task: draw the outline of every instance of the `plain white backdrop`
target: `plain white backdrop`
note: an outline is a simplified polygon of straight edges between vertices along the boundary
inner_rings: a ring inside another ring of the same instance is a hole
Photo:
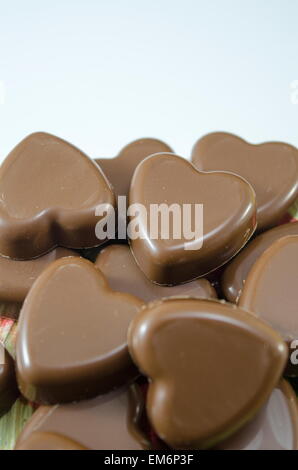
[[[0,161],[27,134],[39,130],[51,132],[72,142],[92,157],[115,156],[123,145],[138,137],[151,136],[165,140],[179,154],[188,156],[195,140],[205,133],[215,130],[224,130],[234,132],[251,141],[283,140],[298,146],[298,0],[161,0],[157,1],[129,0],[0,0]]]

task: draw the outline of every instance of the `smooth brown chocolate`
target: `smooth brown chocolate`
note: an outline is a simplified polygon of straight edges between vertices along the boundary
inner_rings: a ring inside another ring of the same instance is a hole
[[[61,434],[87,448],[94,450],[139,450],[149,448],[150,444],[143,432],[141,424],[144,407],[143,399],[138,386],[134,384],[129,388],[118,390],[94,399],[71,404],[61,405],[53,407],[41,406],[27,423],[18,440],[16,449],[23,447],[33,433],[50,432]]]
[[[26,441],[25,441],[18,447],[14,450],[66,450],[70,451],[75,450],[88,450],[76,442],[62,435],[50,432],[35,432],[30,435]]]
[[[96,159],[97,164],[99,165],[106,175],[111,183],[117,196],[128,196],[130,185],[134,170],[141,161],[148,156],[156,153],[165,152],[172,152],[172,149],[166,144],[160,140],[149,138],[142,138],[132,142],[123,148],[115,158],[106,158]]]
[[[278,226],[259,235],[249,243],[247,245],[227,266],[221,279],[221,287],[226,299],[232,302],[237,302],[248,274],[253,265],[262,254],[272,243],[281,238],[288,235],[298,235],[298,221]]]
[[[268,401],[262,408],[254,418],[239,431],[228,439],[220,444],[217,448],[225,450],[298,450],[298,411],[297,398],[294,391],[287,381],[282,380],[278,386],[273,390]]]
[[[255,230],[255,194],[250,185],[242,178],[232,174],[222,172],[204,173],[195,169],[193,165],[186,160],[173,154],[157,154],[142,161],[135,171],[131,185],[129,203],[134,204],[141,204],[148,210],[145,218],[142,212],[138,218],[139,229],[141,237],[130,240],[132,251],[138,264],[145,274],[151,281],[164,285],[173,285],[189,281],[205,275],[224,264],[244,246]],[[162,226],[159,230],[157,239],[151,239],[149,231],[152,220],[149,216],[153,204],[157,205],[164,204],[168,207],[175,203],[183,211],[183,204],[190,204],[192,220],[191,226],[195,226],[195,204],[203,204],[203,238],[198,236],[189,241],[183,232],[180,239],[174,239],[173,230],[169,231],[170,239],[161,239]]]
[[[130,322],[142,306],[143,302],[130,294],[119,293],[111,290],[100,270],[87,260],[73,257],[60,259],[51,264],[39,277],[32,287],[23,305],[20,315],[16,349],[18,379],[21,392],[28,399],[37,403],[52,404],[89,398],[108,391],[115,387],[128,382],[138,374],[132,363],[128,352],[126,336]]]
[[[254,316],[233,305],[213,300],[185,299],[178,298],[153,302],[143,309],[133,321],[129,329],[129,348],[135,362],[143,373],[150,378],[150,382],[147,400],[147,411],[149,419],[158,436],[172,448],[208,448],[231,435],[248,422],[266,401],[279,380],[287,358],[287,347],[280,337],[274,330]]]
[[[14,361],[4,347],[0,341],[0,417],[6,413],[11,407],[17,398],[18,394],[18,390],[16,381],[15,372]]]
[[[99,240],[95,234],[95,226],[101,217],[95,215],[95,208],[100,204],[110,204],[106,214],[109,218],[113,206],[115,208],[115,197],[108,181],[97,165],[78,149],[63,140],[46,133],[33,133],[16,146],[1,165],[0,172],[0,254],[15,259],[29,259],[40,256],[49,251],[58,245],[70,248],[84,248],[96,246],[101,244],[106,240]]]
[[[272,227],[277,224],[286,212],[298,197],[298,150],[294,147],[282,142],[270,142],[254,145],[232,134],[221,132],[215,132],[207,135],[197,141],[192,151],[192,161],[199,170],[206,171],[222,170],[232,172],[243,177],[250,182],[256,193],[257,203],[257,214],[258,230],[263,230]]]
[[[13,302],[22,303],[34,282],[43,270],[52,262],[63,257],[75,256],[79,256],[77,252],[63,248],[57,246],[57,248],[38,258],[31,260],[22,261],[9,259],[10,258],[0,257],[0,302]]]
[[[127,292],[138,297],[146,302],[165,297],[177,296],[181,295],[202,298],[217,298],[216,291],[207,279],[200,279],[184,284],[170,287],[157,285],[148,280],[137,264],[128,245],[123,245],[115,244],[104,248],[99,254],[94,264],[99,267],[101,271],[105,276],[111,288],[118,291]]]
[[[261,256],[253,266],[249,273],[239,300],[239,305],[245,309],[259,316],[268,323],[281,334],[284,339],[289,345],[290,357],[295,354],[296,347],[298,350],[298,326],[297,303],[298,267],[298,235],[294,235],[279,239],[272,244]],[[298,375],[298,354],[296,354],[297,358],[297,365],[293,364],[291,374]],[[291,342],[297,339],[297,343],[295,347],[291,347]]]

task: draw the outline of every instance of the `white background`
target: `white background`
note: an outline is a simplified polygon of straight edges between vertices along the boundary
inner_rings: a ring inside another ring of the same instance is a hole
[[[215,130],[225,130],[237,133],[251,141],[282,140],[298,145],[298,103],[298,86],[295,94],[289,85],[298,78],[298,0],[158,0],[105,0],[0,0],[0,161],[26,134],[39,130],[51,132],[68,140],[81,148],[92,157],[113,156],[127,143],[139,137],[150,136],[161,138],[171,145],[177,153],[188,156],[195,140],[203,134]]]

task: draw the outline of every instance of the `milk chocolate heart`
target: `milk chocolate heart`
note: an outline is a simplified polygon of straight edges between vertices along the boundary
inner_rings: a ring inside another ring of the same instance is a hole
[[[90,262],[81,258],[63,258],[51,264],[39,277],[28,294],[21,310],[16,349],[18,380],[23,395],[30,400],[40,403],[57,403],[88,398],[107,391],[131,380],[137,373],[128,354],[126,337],[129,324],[142,305],[142,301],[128,294],[115,292],[110,289],[102,273]]]
[[[286,380],[281,380],[280,384],[272,392],[269,399],[255,417],[239,431],[225,441],[219,444],[218,448],[224,450],[298,450],[298,407],[296,394],[290,385]]]
[[[41,406],[29,420],[18,439],[16,449],[22,448],[30,438],[31,434],[36,432],[61,434],[87,448],[94,450],[139,450],[151,447],[142,430],[141,422],[143,417],[144,405],[142,395],[138,386],[134,383],[131,387],[118,390],[91,400],[52,407]]]
[[[16,450],[65,450],[69,451],[78,450],[88,450],[76,442],[62,435],[50,432],[34,432],[29,436],[27,440],[23,442],[20,446],[16,447]]]
[[[75,256],[79,256],[77,252],[59,247],[40,257],[30,260],[14,260],[0,256],[0,302],[13,302],[22,303],[24,300],[31,286],[44,269],[52,262],[63,257]]]
[[[248,243],[246,247],[229,263],[225,270],[221,279],[221,287],[226,299],[232,302],[237,302],[248,274],[253,265],[265,250],[278,239],[288,235],[298,235],[298,222],[291,223],[285,224],[276,227],[261,234]]]
[[[139,266],[150,280],[159,284],[173,285],[189,281],[200,277],[224,264],[242,248],[251,236],[255,229],[255,194],[250,185],[242,178],[229,173],[220,172],[206,173],[197,171],[187,160],[173,154],[157,154],[142,161],[136,169],[131,186],[129,201],[132,209],[136,203],[144,208],[130,224],[137,222],[140,236],[133,238],[130,233],[132,251]],[[155,219],[150,215],[159,207],[165,208],[164,218],[173,206],[178,214],[169,219],[169,231],[166,230],[164,220],[159,218],[155,238],[151,236],[152,227],[155,231]],[[197,217],[199,207],[203,207],[203,218]]]
[[[252,315],[233,305],[211,300],[178,298],[158,301],[148,304],[133,321],[129,329],[129,346],[133,359],[143,373],[150,378],[150,382],[147,401],[147,410],[150,421],[158,436],[173,448],[207,448],[226,438],[251,419],[265,402],[279,380],[287,358],[287,347],[278,334],[271,328]]]
[[[219,170],[230,171],[243,177],[250,182],[256,193],[258,230],[263,230],[277,224],[282,217],[298,197],[298,150],[293,146],[280,142],[270,142],[254,145],[232,134],[221,132],[216,132],[209,134],[198,140],[192,151],[192,161],[199,170],[208,171]]]
[[[253,266],[249,273],[239,300],[239,305],[244,308],[258,315],[267,322],[283,336],[284,340],[288,342],[290,350],[290,362],[292,355],[294,358],[293,349],[298,349],[298,325],[297,302],[298,268],[298,236],[293,235],[279,239],[272,244],[262,255]],[[293,363],[291,372],[296,375],[298,374],[298,365]],[[295,347],[291,347],[291,342],[297,339],[297,343]]]
[[[0,254],[17,259],[30,259],[41,255],[58,245],[74,248],[92,247],[101,244],[104,240],[99,240],[95,234],[95,227],[100,218],[95,215],[95,208],[101,204],[109,204],[107,211],[108,218],[115,203],[115,198],[107,179],[96,164],[79,150],[70,144],[54,136],[44,133],[35,133],[24,139],[9,155],[3,163],[0,170]]]
[[[200,279],[180,285],[168,287],[155,284],[148,280],[137,264],[131,252],[130,248],[126,245],[115,244],[104,248],[99,254],[94,264],[99,267],[101,271],[105,276],[111,288],[118,291],[127,292],[138,297],[147,302],[160,298],[181,295],[202,298],[217,298],[216,291],[207,279]]]
[[[8,411],[13,404],[16,399],[18,395],[17,383],[16,383],[14,362],[13,360],[4,347],[0,341],[0,417]]]
[[[114,158],[107,159],[107,158],[96,159],[97,164],[100,166],[112,184],[116,195],[121,196],[128,196],[129,189],[134,170],[141,161],[148,156],[156,153],[165,152],[172,152],[172,149],[166,144],[160,140],[149,138],[143,138],[132,142],[123,148],[118,155]]]

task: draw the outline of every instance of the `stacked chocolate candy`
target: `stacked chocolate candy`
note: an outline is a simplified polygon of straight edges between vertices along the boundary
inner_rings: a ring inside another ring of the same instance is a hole
[[[2,364],[0,368],[0,412],[7,412],[17,396],[14,366],[20,395],[37,409],[18,437],[16,449],[199,449],[210,448],[233,449],[298,449],[298,411],[295,393],[285,378],[298,376],[298,323],[295,286],[298,280],[298,222],[279,225],[298,198],[298,150],[281,142],[252,145],[232,135],[223,133],[211,134],[197,141],[192,153],[192,163],[174,154],[166,144],[154,139],[143,139],[126,146],[116,158],[93,161],[72,145],[50,134],[36,133],[23,140],[7,157],[0,170],[0,296],[3,317],[11,316],[17,323],[17,340],[7,351],[2,344]],[[182,208],[183,228],[178,237],[165,227],[151,227],[147,217],[155,207],[167,208],[173,220],[176,211]],[[113,238],[110,229],[116,226],[120,215],[134,230],[123,235],[123,226]],[[128,212],[121,214],[123,197],[128,197]]]

